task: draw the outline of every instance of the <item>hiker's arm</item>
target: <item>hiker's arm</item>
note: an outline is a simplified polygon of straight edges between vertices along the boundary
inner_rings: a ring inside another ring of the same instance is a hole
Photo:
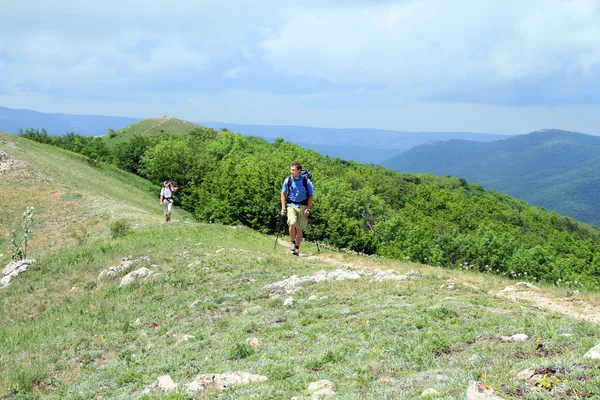
[[[311,194],[309,197],[308,195],[307,207],[305,213],[310,213],[311,207],[312,207],[313,197]]]
[[[286,194],[285,192],[281,192],[281,211],[280,213],[282,216],[286,214]]]

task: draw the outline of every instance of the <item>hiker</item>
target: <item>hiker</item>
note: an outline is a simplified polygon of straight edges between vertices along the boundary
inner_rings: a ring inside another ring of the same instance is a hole
[[[299,248],[302,241],[303,231],[308,227],[308,218],[310,215],[314,192],[313,185],[308,176],[302,174],[302,165],[298,162],[293,162],[290,169],[291,175],[284,180],[281,196],[281,216],[287,215],[287,219],[289,227],[289,232],[291,241],[290,250],[294,255],[299,256]]]
[[[168,223],[171,219],[171,211],[173,203],[172,193],[177,191],[178,187],[174,186],[171,181],[167,180],[164,183],[160,193],[160,205],[164,205],[164,209],[165,219]]]

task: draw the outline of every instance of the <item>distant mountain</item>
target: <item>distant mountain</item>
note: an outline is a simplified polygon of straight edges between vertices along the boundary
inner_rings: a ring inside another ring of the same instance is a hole
[[[487,142],[509,138],[513,135],[498,135],[468,132],[409,132],[374,129],[341,129],[298,126],[276,126],[254,125],[244,125],[215,122],[202,122],[201,125],[219,129],[226,128],[233,132],[266,138],[273,138],[280,137],[290,142],[326,145],[339,145],[357,147],[406,150],[432,140],[441,140],[460,139],[481,142]]]
[[[453,175],[524,200],[530,203],[600,227],[600,209],[597,205],[600,195],[600,137],[558,130],[541,130],[526,135],[516,136],[505,140],[486,143],[458,140],[432,143],[416,147],[382,163],[382,165],[400,172],[426,172],[438,175]]]
[[[31,110],[23,109],[12,109],[0,106],[0,131],[16,134],[19,129],[45,129],[49,134],[60,135],[70,132],[74,132],[79,134],[88,136],[93,135],[103,135],[110,129],[119,129],[140,120],[139,118],[87,115],[55,114],[43,113]]]
[[[231,131],[272,140],[277,136],[306,148],[312,149],[329,156],[365,163],[379,163],[403,152],[415,146],[431,141],[458,139],[470,140],[478,142],[486,142],[508,138],[512,135],[500,135],[466,132],[407,132],[376,129],[341,129],[294,126],[243,125],[218,122],[202,122],[201,125],[218,129],[226,128]]]

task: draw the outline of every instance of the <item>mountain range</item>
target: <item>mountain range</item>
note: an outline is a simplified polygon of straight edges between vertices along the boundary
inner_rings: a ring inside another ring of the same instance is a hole
[[[489,189],[498,191],[584,222],[600,226],[600,209],[596,206],[600,195],[600,137],[580,133],[557,130],[541,130],[526,135],[522,135],[503,140],[486,143],[458,140],[430,143],[415,147],[402,154],[382,163],[382,165],[400,172],[425,172],[437,175],[450,175],[464,178],[470,182],[478,183]]]
[[[413,147],[432,140],[443,140],[458,139],[485,142],[507,138],[511,135],[497,135],[467,132],[407,132],[376,129],[339,129],[297,126],[244,125],[219,122],[188,122],[172,117],[151,118],[143,121],[154,120],[154,128],[147,123],[140,129],[131,125],[143,120],[139,118],[67,114],[51,114],[28,110],[17,110],[0,106],[0,130],[10,133],[16,133],[21,129],[45,129],[49,134],[58,135],[73,132],[83,135],[104,135],[111,129],[116,131],[125,129],[141,133],[148,132],[152,133],[155,127],[156,132],[169,132],[169,129],[159,128],[166,120],[181,121],[186,124],[196,124],[219,129],[226,128],[233,132],[260,137],[271,141],[278,137],[329,156],[366,163],[379,163],[391,158]],[[176,127],[174,133],[178,133],[180,128]],[[172,123],[168,127],[174,127],[177,125]]]

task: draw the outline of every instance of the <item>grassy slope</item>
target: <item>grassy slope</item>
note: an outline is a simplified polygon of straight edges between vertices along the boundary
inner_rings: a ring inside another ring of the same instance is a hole
[[[155,224],[161,220],[162,214],[158,199],[158,190],[147,181],[109,166],[104,165],[99,168],[89,165],[83,156],[54,147],[32,142],[16,136],[0,132],[0,150],[6,153],[12,158],[23,162],[24,166],[1,177],[4,201],[0,213],[0,249],[6,245],[11,230],[17,230],[22,222],[21,216],[27,206],[31,205],[35,207],[36,223],[31,244],[38,254],[51,250],[55,250],[66,244],[73,244],[72,231],[80,234],[86,229],[92,237],[100,237],[109,235],[107,226],[112,220],[125,219],[136,226]],[[1,251],[0,262],[6,263],[10,257],[10,251]]]
[[[142,136],[154,136],[166,133],[178,134],[187,132],[198,126],[197,124],[175,118],[167,117],[163,116],[158,118],[151,118],[136,122],[116,131],[116,136],[111,138],[107,135],[104,136],[110,146],[114,146],[128,141],[133,135],[138,134]]]
[[[600,341],[597,325],[529,307],[528,303],[499,299],[487,293],[512,283],[502,278],[324,251],[316,258],[293,258],[281,247],[273,251],[273,239],[247,229],[215,225],[182,223],[162,224],[155,198],[138,189],[118,190],[139,181],[123,173],[94,170],[78,157],[52,148],[0,135],[0,150],[37,156],[29,168],[46,168],[36,185],[58,193],[83,193],[88,197],[120,196],[121,209],[111,202],[107,208],[117,216],[122,212],[142,223],[132,234],[116,240],[103,236],[84,245],[68,246],[57,252],[33,254],[40,262],[0,292],[0,397],[81,399],[86,398],[135,398],[160,375],[169,373],[176,382],[190,383],[197,374],[245,371],[268,376],[270,382],[250,385],[221,394],[207,393],[204,398],[238,399],[245,398],[278,399],[296,396],[309,397],[306,391],[309,381],[331,379],[340,399],[374,398],[387,399],[415,398],[429,386],[441,392],[444,399],[462,398],[469,379],[484,380],[507,398],[551,399],[600,396],[600,372],[597,361],[581,361],[581,355]],[[264,285],[292,276],[339,268],[335,261],[402,271],[417,269],[425,275],[409,282],[370,282],[366,279],[307,285],[293,296],[297,302],[291,307],[283,307],[285,297],[272,298]],[[97,281],[100,270],[118,265],[124,256],[134,258],[145,255],[152,260],[145,266],[160,274],[150,280],[119,288],[119,279]],[[529,367],[555,369],[552,375],[568,381],[553,385],[551,391],[538,391],[516,380],[515,373]],[[502,343],[496,336],[527,332],[533,338],[523,343]],[[63,212],[64,205],[59,196],[57,202],[48,202],[45,213]],[[89,200],[76,207],[68,207],[71,217],[88,212]],[[179,345],[173,334],[190,334],[195,338]],[[189,398],[183,394],[154,394],[150,398]],[[256,350],[246,345],[247,339],[256,337],[262,342]],[[303,245],[303,254],[318,254],[314,245]],[[56,235],[68,242],[68,231],[56,230]],[[2,141],[12,140],[20,149],[8,148]],[[13,197],[7,206],[20,211]],[[597,302],[597,294],[586,294],[587,300]],[[33,232],[45,229],[40,221]],[[48,196],[28,200],[43,201]],[[196,308],[189,305],[200,299]]]

